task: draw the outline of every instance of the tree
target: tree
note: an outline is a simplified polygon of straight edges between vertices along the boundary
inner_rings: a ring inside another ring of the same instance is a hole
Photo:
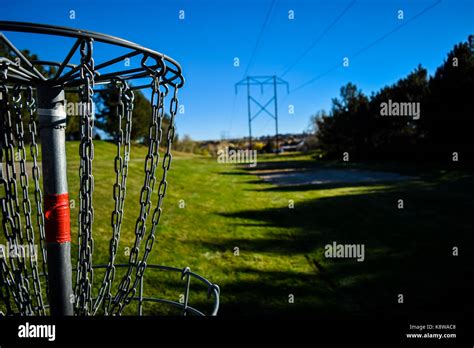
[[[474,56],[471,52],[467,43],[461,43],[454,46],[453,50],[449,52],[446,59],[440,67],[438,67],[433,77],[429,79],[429,84],[431,93],[428,102],[428,115],[422,120],[424,130],[425,142],[428,146],[435,147],[442,147],[447,151],[460,151],[465,150],[470,152],[474,152],[474,142],[472,134],[472,118],[474,115],[474,106],[472,92],[474,89]]]
[[[392,85],[383,88],[375,94],[371,96],[370,107],[370,121],[368,125],[369,143],[370,146],[369,150],[372,158],[390,158],[405,159],[415,153],[416,147],[423,132],[421,121],[426,115],[426,108],[425,102],[429,94],[428,77],[427,71],[420,64],[415,70]],[[421,107],[421,112],[420,119],[414,121],[413,117],[380,117],[382,103],[386,103],[390,100],[395,102],[412,103],[420,103]]]
[[[185,134],[183,138],[184,139],[179,139],[176,137],[173,144],[173,148],[177,151],[192,153],[196,152],[197,144],[197,143],[193,141],[189,135]]]
[[[69,139],[79,139],[80,124],[78,115],[69,112],[67,115],[66,138]],[[18,58],[15,53],[8,48],[2,40],[0,43],[0,56],[8,59],[15,63]],[[57,70],[53,65],[46,69],[43,65],[35,65],[36,69],[47,78],[54,76]],[[31,53],[29,50],[25,49],[20,51],[30,63],[31,62],[40,60],[38,55]],[[79,101],[79,97],[77,93],[70,92],[66,92],[65,96],[67,103],[76,103]],[[25,110],[23,114],[24,129],[28,129],[28,117]],[[29,142],[30,138],[29,133],[25,131],[25,141]],[[68,110],[66,104],[66,113]]]
[[[332,100],[332,107],[330,115],[320,114],[316,120],[316,124],[318,131],[317,136],[320,146],[327,154],[330,157],[340,156],[341,152],[350,152],[356,157],[361,155],[365,150],[367,138],[367,121],[369,100],[354,84],[350,83],[342,87],[340,91],[340,99],[336,98]]]
[[[467,43],[459,43],[449,52],[446,59],[433,76],[429,77],[427,71],[420,65],[412,72],[392,85],[384,87],[367,98],[351,82],[341,88],[340,99],[334,98],[330,115],[320,114],[313,118],[316,124],[319,146],[329,154],[339,156],[341,152],[351,152],[351,158],[359,156],[361,158],[407,159],[428,158],[432,155],[432,159],[439,159],[442,152],[463,151],[474,155],[474,139],[472,135],[472,118],[474,114],[474,103],[471,95],[474,88],[474,57]],[[420,107],[419,120],[412,117],[381,117],[381,106],[390,101],[402,103],[419,103]]]
[[[95,101],[97,106],[96,111],[96,123],[97,127],[103,130],[114,138],[118,135],[117,120],[117,107],[119,100],[118,91],[109,89],[100,91],[95,97]],[[131,139],[138,141],[147,141],[149,134],[149,128],[151,120],[151,116],[152,110],[150,102],[143,94],[140,90],[134,90],[134,102],[133,109]],[[166,133],[170,119],[165,115],[162,127],[164,133],[162,139],[166,139]]]

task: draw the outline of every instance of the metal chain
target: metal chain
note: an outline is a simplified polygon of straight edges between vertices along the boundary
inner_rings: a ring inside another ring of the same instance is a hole
[[[9,108],[8,93],[8,89],[6,84],[7,76],[7,68],[4,64],[0,73],[0,91],[2,95],[0,108],[2,117],[1,130],[3,140],[2,151],[5,146],[5,172],[2,165],[1,181],[4,187],[5,197],[1,197],[2,209],[2,224],[6,239],[10,247],[15,247],[17,250],[22,241],[21,230],[21,221],[19,211],[19,206],[16,181],[16,171],[14,163],[14,154],[13,125],[11,115]],[[32,308],[28,290],[28,280],[24,275],[26,267],[20,257],[9,257],[10,269],[11,275],[10,284],[14,293],[15,302],[18,308],[20,315],[32,315]],[[6,271],[6,263],[2,261],[2,272]],[[15,103],[19,102],[18,97]]]
[[[15,239],[15,245],[20,247],[15,251],[20,251],[20,248],[23,248],[24,244],[24,240],[22,224],[20,212],[20,207],[16,174],[16,167],[13,163],[13,178],[15,182],[13,193],[12,201],[14,208],[14,219],[16,228]],[[13,96],[14,117],[11,120],[10,134],[12,147],[14,143],[14,137],[17,141],[17,152],[15,154],[21,155],[19,144],[19,136],[18,118],[21,118],[21,110],[22,106],[20,89],[19,86],[15,86]],[[26,290],[29,292],[28,272],[27,271],[25,262],[22,256],[17,254],[18,266],[20,271],[17,275],[18,277],[22,277],[22,280],[26,286]],[[24,177],[23,172],[20,167],[20,185],[23,186]],[[12,160],[15,162],[16,158]]]
[[[31,136],[30,151],[33,163],[32,168],[32,175],[34,183],[34,191],[36,210],[37,226],[39,233],[39,237],[42,260],[42,269],[45,281],[44,280],[47,295],[49,292],[48,286],[47,263],[47,255],[45,239],[45,225],[43,209],[43,199],[40,184],[40,172],[38,164],[38,156],[39,152],[36,140],[37,135],[38,135],[35,116],[37,106],[33,94],[33,90],[31,86],[28,86],[26,92],[27,92],[26,103],[27,110],[29,114],[28,128]],[[40,297],[39,307],[41,315],[45,315],[44,303],[43,302],[42,297]]]
[[[151,106],[152,112],[149,130],[148,145],[148,152],[145,159],[145,179],[140,194],[140,212],[135,224],[135,241],[130,253],[128,269],[119,286],[118,291],[113,301],[111,312],[114,314],[121,314],[124,308],[130,301],[123,301],[131,296],[132,289],[130,288],[133,268],[139,268],[138,259],[140,245],[146,231],[146,223],[151,207],[151,198],[156,180],[155,174],[157,165],[159,160],[159,146],[162,135],[162,123],[163,113],[159,114],[163,107],[164,92],[160,91],[161,76],[154,76],[152,84]]]
[[[3,187],[2,194],[0,197],[2,214],[2,225],[6,238],[9,243],[13,238],[13,234],[8,232],[13,229],[13,220],[11,216],[9,203],[12,199],[10,193],[9,179],[5,177],[3,167],[4,147],[6,147],[5,153],[8,158],[8,151],[10,148],[7,141],[6,128],[10,115],[8,97],[8,91],[6,83],[7,75],[7,68],[4,64],[0,73],[0,113],[1,117],[0,128],[0,183]],[[21,295],[18,285],[14,281],[14,277],[5,260],[6,255],[2,255],[0,262],[1,286],[5,292],[1,291],[2,295],[2,299],[5,303],[7,308],[7,313],[13,313],[10,304],[10,291],[13,297],[15,305],[21,310],[21,303],[20,299]],[[15,269],[14,263],[11,269]]]
[[[175,133],[175,126],[174,122],[178,105],[177,91],[179,89],[175,87],[170,106],[170,119],[167,134],[167,145],[162,164],[163,171],[158,190],[158,201],[152,216],[152,223],[151,230],[147,238],[143,255],[141,260],[136,267],[136,275],[132,286],[128,290],[122,305],[119,307],[118,314],[121,314],[125,306],[130,303],[135,295],[138,283],[141,281],[147,266],[147,261],[155,240],[155,233],[161,216],[163,199],[166,193],[167,183],[167,173],[170,168],[172,159],[171,148]],[[155,120],[157,140],[156,144],[158,149],[162,139],[162,125],[164,117],[164,100],[168,92],[168,88],[165,84],[161,85],[165,91],[159,91],[160,82],[155,78],[152,88],[153,89],[152,100],[153,120]],[[156,92],[158,95],[158,105],[153,103]],[[154,176],[152,181],[155,181]],[[127,279],[129,281],[130,275]]]
[[[92,288],[94,277],[92,262],[94,243],[92,232],[94,219],[93,197],[94,181],[92,170],[94,155],[93,132],[94,125],[93,104],[95,71],[93,54],[93,38],[83,38],[80,44],[81,63],[79,92],[84,112],[81,116],[80,125],[81,140],[79,150],[80,159],[79,170],[80,187],[79,191],[78,244],[77,270],[75,288],[74,311],[76,315],[94,315],[102,305],[106,315],[111,314],[120,315],[136,294],[138,284],[142,282],[149,256],[154,244],[156,231],[162,214],[162,206],[168,183],[167,176],[172,160],[171,149],[175,134],[175,121],[178,105],[177,91],[180,87],[165,78],[166,66],[162,57],[159,71],[145,66],[146,56],[142,63],[152,78],[151,113],[148,138],[148,149],[144,165],[145,176],[139,199],[140,209],[135,225],[135,240],[130,253],[127,272],[118,286],[117,293],[112,297],[112,286],[116,272],[115,265],[124,214],[124,207],[130,156],[132,119],[134,96],[133,91],[126,82],[118,78],[113,81],[119,95],[117,110],[118,123],[117,150],[114,163],[115,181],[113,188],[114,209],[111,216],[112,235],[109,246],[109,259],[97,298],[92,299]],[[26,86],[26,104],[23,103],[21,86],[16,86],[11,97],[14,112],[9,111],[10,106],[7,79],[8,66],[4,62],[0,67],[0,188],[0,206],[2,213],[2,225],[7,242],[12,246],[23,247],[25,239],[30,252],[35,251],[35,229],[33,225],[27,166],[23,110],[25,106],[29,116],[28,129],[31,135],[30,153],[32,158],[32,173],[36,209],[36,222],[42,254],[42,266],[47,288],[47,260],[42,192],[40,186],[40,172],[38,164],[37,124],[35,119],[36,107],[32,86]],[[37,255],[30,255],[28,264],[22,257],[10,257],[8,261],[0,257],[0,300],[6,303],[6,314],[20,313],[20,315],[45,314]],[[166,147],[162,162],[162,173],[156,193],[157,178],[155,174],[160,161],[160,146],[164,134],[165,102],[170,85],[174,88],[170,103],[170,117],[166,137]],[[18,154],[20,187],[17,186],[17,170],[15,166],[15,146]],[[152,204],[152,199],[157,194],[156,206]],[[151,227],[146,225],[151,212]],[[30,294],[30,278],[33,285],[33,294]],[[16,305],[19,310],[12,309],[12,304]],[[145,242],[144,251],[139,248]],[[18,192],[21,188],[20,198]]]
[[[79,152],[80,158],[80,165],[79,169],[80,185],[79,215],[78,222],[79,229],[78,232],[79,252],[77,266],[77,275],[75,291],[75,306],[76,314],[81,315],[90,315],[93,308],[91,293],[91,289],[93,282],[92,256],[94,247],[92,236],[92,228],[94,217],[94,210],[92,204],[92,198],[94,187],[94,179],[92,173],[92,163],[94,155],[94,149],[92,136],[94,123],[92,110],[94,79],[94,61],[92,57],[92,49],[93,51],[92,39],[82,40],[80,49],[81,57],[81,68],[80,72],[81,78],[84,83],[80,88],[81,100],[83,104],[84,115],[81,115],[81,139]]]
[[[5,178],[3,169],[4,145],[8,148],[7,143],[4,144],[5,136],[5,128],[6,120],[10,118],[9,114],[8,95],[7,87],[5,83],[6,79],[6,70],[4,66],[1,72],[0,97],[0,113],[1,117],[0,128],[1,137],[0,146],[0,183],[3,187],[2,194],[0,197],[2,213],[2,225],[6,237],[9,242],[10,240],[7,224],[13,225],[13,220],[11,217],[9,207],[7,204],[11,199],[9,192],[8,180]],[[11,292],[14,302],[18,309],[21,309],[20,294],[14,281],[14,277],[5,260],[6,255],[2,255],[0,258],[0,296],[3,302],[5,303],[7,311],[7,315],[15,313],[11,308],[10,297]]]
[[[145,250],[141,261],[138,266],[135,281],[126,298],[125,304],[129,304],[135,295],[137,286],[143,276],[146,269],[148,257],[152,249],[155,239],[155,234],[162,212],[162,205],[168,184],[167,181],[167,174],[169,169],[170,169],[172,157],[171,150],[172,143],[175,135],[175,117],[177,112],[178,102],[177,93],[179,88],[174,88],[173,95],[170,104],[170,118],[167,133],[167,144],[166,151],[163,158],[162,165],[163,172],[162,173],[162,177],[158,189],[158,201],[152,216],[152,226],[145,245]],[[163,95],[159,114],[160,132],[160,142],[161,140],[161,126],[164,115],[164,97]]]
[[[110,308],[112,297],[111,289],[115,274],[115,266],[114,264],[117,252],[124,212],[123,211],[126,192],[126,183],[128,171],[128,165],[130,157],[130,147],[134,93],[125,81],[115,80],[112,85],[118,90],[118,102],[116,106],[116,113],[118,122],[117,151],[114,162],[114,169],[116,176],[116,180],[113,189],[113,197],[115,203],[111,218],[111,224],[113,233],[109,247],[109,261],[107,265],[106,272],[94,306],[94,315],[103,300],[104,314],[108,315]],[[122,119],[125,118],[125,133],[122,126]]]
[[[31,255],[31,253],[36,252],[34,240],[34,231],[31,217],[32,213],[31,207],[31,203],[28,192],[29,182],[26,167],[26,153],[24,137],[24,130],[22,112],[23,103],[21,103],[21,90],[18,84],[14,89],[14,109],[16,112],[16,123],[17,149],[19,157],[20,177],[20,183],[22,191],[22,203],[23,213],[25,220],[25,227],[26,237],[29,249],[28,252],[29,263],[32,275],[33,283],[34,295],[36,299],[36,307],[34,307],[35,313],[44,315],[44,306],[41,291],[41,287],[38,270],[37,255]],[[25,266],[24,267],[24,276],[29,277]],[[21,242],[23,246],[23,241],[21,238]]]
[[[30,297],[28,274],[25,261],[20,253],[24,246],[24,240],[20,209],[16,172],[15,160],[12,156],[12,161],[11,166],[13,170],[10,184],[14,184],[10,193],[12,194],[13,219],[15,224],[14,232],[15,231],[14,245],[16,249],[16,254],[14,258],[17,258],[18,269],[15,275],[16,281],[20,283],[23,301],[23,306],[26,310],[26,314],[30,315],[32,310],[32,305]],[[17,116],[10,119],[7,135],[10,139],[10,144],[13,152],[14,137],[17,139],[17,146],[18,154],[20,154],[19,142],[18,140],[19,136],[18,117],[21,117],[21,109],[22,105],[21,100],[21,95],[19,86],[15,86],[13,97],[13,106],[15,111],[14,116]],[[24,170],[20,169],[20,185],[23,186],[24,178]]]
[[[6,315],[12,315],[14,312],[11,307],[10,292],[10,288],[13,287],[12,283],[13,279],[10,272],[9,273],[8,267],[4,259],[3,254],[0,258],[0,300],[5,304],[6,310]],[[15,292],[13,292],[13,296],[16,296]],[[17,302],[17,300],[15,297],[14,301]]]

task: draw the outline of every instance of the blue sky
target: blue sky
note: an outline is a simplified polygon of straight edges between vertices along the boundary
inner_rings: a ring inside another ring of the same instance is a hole
[[[438,1],[434,0],[357,0],[328,31],[328,26],[353,0],[273,0],[249,0],[218,0],[92,1],[28,1],[1,1],[0,19],[54,24],[96,31],[124,38],[168,55],[181,63],[187,83],[180,93],[180,101],[185,107],[185,113],[177,116],[178,133],[199,140],[220,138],[223,133],[232,137],[248,135],[246,94],[242,88],[236,96],[233,85],[244,77],[247,70],[249,75],[281,75],[317,38],[321,37],[311,50],[283,77],[290,85],[290,94],[283,88],[278,89],[280,104],[279,128],[281,133],[297,133],[308,128],[310,116],[320,109],[330,109],[332,98],[338,96],[340,87],[350,81],[354,83],[368,94],[384,86],[395,82],[421,64],[431,73],[439,66],[455,43],[466,40],[469,34],[474,34],[474,0],[444,0],[425,13],[353,59],[353,54]],[[68,40],[58,40],[22,34],[5,33],[20,49],[27,48],[44,59],[61,60],[67,51]],[[274,134],[274,120],[262,114],[253,123],[253,135]],[[96,65],[111,55],[124,53],[117,48],[96,49]],[[273,91],[269,88],[262,94],[255,88],[254,95],[264,103]],[[299,87],[328,70],[332,70],[312,83]],[[349,67],[342,68],[343,57],[349,57]],[[288,114],[288,104],[293,104],[296,112],[292,115]],[[404,20],[397,19],[397,10],[404,10]],[[179,10],[185,10],[185,20],[179,20]],[[234,67],[234,57],[240,58],[240,67]],[[74,10],[77,18],[69,19],[70,10]],[[294,19],[290,20],[287,13],[294,10]],[[268,12],[267,26],[261,31]]]

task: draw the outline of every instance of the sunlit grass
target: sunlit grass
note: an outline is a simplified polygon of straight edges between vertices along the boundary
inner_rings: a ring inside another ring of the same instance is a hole
[[[407,284],[412,281],[410,290],[417,293],[424,287],[416,282],[434,285],[426,280],[440,269],[446,270],[453,266],[450,256],[450,243],[472,243],[472,238],[467,232],[472,225],[467,208],[472,210],[472,175],[443,174],[443,180],[420,181],[392,184],[349,185],[341,187],[313,187],[280,190],[260,180],[244,167],[216,163],[216,159],[185,154],[176,154],[168,178],[169,185],[163,206],[163,213],[148,263],[189,268],[221,286],[221,314],[310,315],[315,312],[368,311],[390,308],[397,283]],[[112,231],[110,219],[113,208],[112,187],[115,181],[113,162],[116,150],[114,144],[95,141],[94,173],[95,189],[93,195],[95,217],[93,229],[94,241],[93,264],[107,264]],[[139,197],[144,175],[143,170],[146,147],[134,146],[131,154],[124,219],[116,263],[126,263],[135,238],[135,225],[139,210]],[[149,270],[145,273],[145,295],[177,300],[185,287],[178,274]],[[71,210],[71,221],[74,262],[77,254],[77,223],[79,182],[78,177],[78,142],[67,142],[69,195],[75,206]],[[366,260],[361,263],[351,260],[329,260],[324,257],[324,245],[335,240],[341,243],[366,243]],[[259,161],[287,162],[307,166],[317,165],[312,155],[297,154],[288,156],[260,155]],[[210,302],[206,297],[206,289],[193,282],[190,303],[207,310]],[[146,313],[178,313],[160,305],[146,305]],[[399,210],[396,205],[398,197],[404,197],[407,209]],[[95,273],[95,293],[102,280],[102,270]],[[439,299],[435,293],[425,299],[426,304],[435,302]],[[466,181],[466,186],[455,185],[459,177]],[[288,303],[289,293],[295,296],[295,304]],[[161,179],[161,162],[156,174],[157,180]],[[117,270],[116,285],[124,271]],[[294,201],[294,208],[289,207],[289,201]],[[135,305],[127,313],[134,313]]]

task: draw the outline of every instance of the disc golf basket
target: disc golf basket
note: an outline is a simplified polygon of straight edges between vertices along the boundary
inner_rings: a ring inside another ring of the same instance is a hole
[[[178,105],[177,93],[184,83],[180,65],[170,57],[122,39],[97,33],[57,26],[1,21],[0,26],[0,196],[3,229],[7,248],[3,248],[0,258],[0,304],[1,315],[103,315],[143,314],[144,303],[152,302],[176,307],[180,314],[216,315],[219,307],[219,287],[187,268],[177,268],[147,263],[155,240],[162,211],[162,204],[168,186],[167,175],[172,161],[171,148],[175,133],[174,122]],[[134,90],[151,90],[150,110],[144,160],[143,185],[133,188],[139,195],[133,242],[130,246],[128,262],[119,264],[117,255],[123,224],[127,181],[131,152],[131,135],[133,128]],[[101,91],[107,91],[116,98],[116,115],[113,119],[116,135],[112,140],[117,151],[113,162],[115,182],[108,187],[114,206],[109,216],[95,216],[93,200],[95,186],[106,184],[94,182],[94,96]],[[76,250],[75,243],[71,251],[70,204],[68,190],[65,132],[66,124],[65,93],[75,93],[81,103],[78,176],[77,261],[73,267],[71,258]],[[31,39],[48,35],[74,41],[72,47],[61,62],[31,60],[9,41],[3,32],[25,32]],[[175,274],[182,292],[179,299],[144,295],[144,275],[150,271]],[[92,231],[96,218],[110,220],[108,260],[105,264],[94,264],[94,237],[105,231]],[[119,48],[127,52],[95,65],[93,48],[97,42],[107,47]],[[199,310],[189,303],[190,288],[195,285],[201,289],[207,311]],[[132,58],[139,59],[138,67],[125,69],[123,62]],[[19,257],[26,247],[36,257]],[[103,273],[99,283],[94,283],[94,271]],[[16,250],[16,256],[5,257],[11,250]],[[169,118],[164,109],[169,104]],[[119,277],[115,274],[119,271],[124,274]]]

